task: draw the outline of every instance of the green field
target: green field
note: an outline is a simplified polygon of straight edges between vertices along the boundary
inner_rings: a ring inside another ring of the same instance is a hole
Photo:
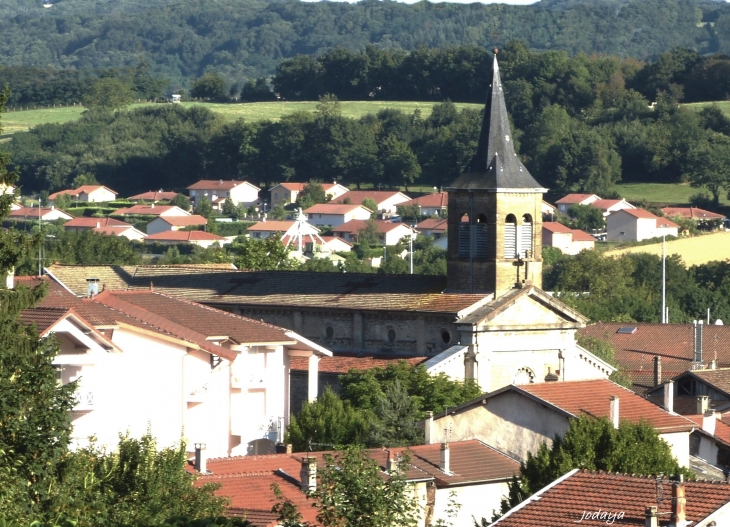
[[[701,111],[705,107],[710,105],[715,104],[726,114],[730,115],[730,101],[717,101],[713,102],[707,102],[689,103],[681,105],[686,107],[695,111]]]
[[[670,204],[683,204],[688,205],[690,196],[700,193],[703,189],[691,187],[688,183],[682,184],[642,183],[626,183],[617,185],[617,190],[621,197],[630,202],[638,202],[643,200],[651,203]],[[730,205],[725,192],[720,195],[720,205]]]
[[[678,254],[687,265],[700,265],[712,261],[722,261],[730,258],[730,233],[723,232],[673,240],[666,243],[666,255]],[[618,256],[629,253],[647,253],[662,256],[662,242],[654,244],[607,251],[605,256]]]
[[[223,115],[226,120],[233,122],[240,118],[251,120],[278,120],[284,115],[300,111],[314,112],[318,102],[283,102],[237,103],[228,104],[212,103],[184,102],[181,106],[188,107],[197,105],[206,107],[217,113]],[[20,131],[24,131],[39,124],[48,123],[62,123],[78,119],[85,108],[79,107],[71,107],[16,111],[4,113],[2,117],[3,134],[10,134]],[[342,101],[341,106],[343,117],[358,118],[364,115],[377,112],[382,109],[395,109],[410,113],[417,109],[421,110],[423,118],[429,116],[434,103],[430,102],[375,101]],[[482,104],[455,103],[458,109],[468,108],[481,109]],[[132,108],[148,104],[133,104]]]

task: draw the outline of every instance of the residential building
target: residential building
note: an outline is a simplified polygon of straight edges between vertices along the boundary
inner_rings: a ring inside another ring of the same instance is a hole
[[[73,443],[84,446],[93,435],[99,446],[113,449],[124,432],[137,437],[150,430],[162,446],[171,446],[183,438],[191,445],[204,442],[210,455],[220,456],[273,453],[275,443],[283,439],[290,415],[287,396],[290,356],[302,357],[308,360],[314,387],[310,399],[316,396],[317,364],[319,356],[329,356],[330,352],[290,331],[153,291],[124,292],[105,290],[97,294],[98,278],[89,277],[90,298],[78,298],[53,281],[49,281],[49,293],[38,308],[23,311],[23,319],[36,325],[41,336],[55,334],[59,339],[61,351],[53,360],[62,383],[80,380],[76,405],[71,413]],[[37,277],[19,279],[28,284],[38,283]]]
[[[150,191],[132,196],[128,198],[131,201],[146,201],[150,202],[167,201],[171,201],[177,197],[178,193],[170,191],[164,191],[161,189],[158,191]]]
[[[93,231],[99,234],[124,237],[132,241],[141,241],[145,239],[147,235],[146,234],[130,225],[131,226],[115,227],[104,227],[94,228]]]
[[[53,206],[49,207],[22,207],[11,209],[7,218],[14,221],[40,221],[71,220],[75,217],[59,209],[57,209]]]
[[[710,228],[720,227],[725,219],[723,215],[695,207],[665,207],[661,209],[664,216],[668,218],[679,217],[692,220],[699,226]]]
[[[365,199],[370,198],[376,203],[377,208],[374,212],[388,216],[397,214],[397,207],[411,200],[411,198],[403,193],[398,191],[369,191],[351,190],[332,201],[336,203],[362,205]]]
[[[186,215],[180,216],[168,214],[163,214],[148,223],[146,229],[148,235],[164,232],[175,231],[186,228],[201,228],[207,226],[208,219],[199,215]]]
[[[317,204],[303,211],[307,215],[307,220],[311,225],[320,226],[330,226],[337,227],[352,220],[368,220],[374,212],[358,204],[347,204],[327,203],[325,204]]]
[[[260,222],[248,227],[247,231],[251,238],[258,239],[264,239],[276,235],[283,236],[294,226],[295,222],[294,220],[268,220]],[[316,228],[312,227],[316,232],[320,232]]]
[[[590,250],[595,248],[595,238],[589,234],[577,229],[571,229],[557,222],[544,222],[542,228],[542,242],[543,246],[548,246],[560,249],[564,254],[573,255],[577,254],[583,250]]]
[[[710,369],[704,369],[704,363],[693,363],[693,369],[682,373],[672,378],[674,403],[673,411],[683,415],[703,414],[708,410],[723,412],[730,412],[730,368],[714,369],[711,364]],[[646,396],[659,404],[663,397],[665,382],[646,390]]]
[[[396,468],[399,458],[407,452],[410,457],[408,465],[405,469],[406,479],[413,487],[413,494],[418,503],[418,527],[427,527],[439,520],[454,521],[456,525],[471,525],[472,517],[491,516],[492,510],[499,510],[500,501],[507,490],[507,482],[520,470],[518,462],[479,441],[472,440],[441,445],[423,445],[406,448],[376,449],[367,450],[368,455],[377,462],[382,477],[386,477]],[[333,452],[314,452],[215,459],[208,459],[205,464],[210,473],[202,474],[196,484],[215,483],[222,485],[216,494],[230,498],[229,514],[244,515],[256,525],[275,525],[270,509],[277,501],[271,486],[276,483],[285,498],[298,505],[304,521],[316,522],[316,510],[306,498],[305,493],[315,491],[319,483],[316,474],[323,465],[325,456]],[[450,520],[447,513],[450,497],[462,506]]]
[[[542,489],[509,511],[498,520],[490,525],[494,527],[562,527],[576,524],[588,527],[604,527],[608,525],[619,525],[629,527],[675,527],[692,525],[699,527],[722,526],[730,523],[730,484],[702,481],[678,481],[670,475],[652,477],[589,471],[574,469]]]
[[[636,209],[636,207],[628,202],[624,199],[599,199],[589,203],[589,205],[602,211],[604,217],[608,216],[612,213],[618,210],[632,209]]]
[[[202,196],[206,196],[211,204],[214,208],[221,209],[226,198],[230,198],[234,205],[240,205],[247,207],[258,206],[261,202],[259,196],[260,188],[246,181],[226,180],[227,181],[222,180],[201,180],[187,187],[191,201],[193,202],[194,207],[197,207]]]
[[[395,245],[400,241],[416,235],[414,229],[403,223],[395,223],[384,220],[372,220],[379,237],[379,243],[383,245]],[[333,234],[351,243],[356,243],[362,231],[367,230],[370,220],[351,220],[333,229]]]
[[[204,248],[208,248],[216,244],[222,246],[231,242],[228,239],[208,232],[200,231],[164,231],[149,235],[145,238],[145,242],[150,244],[173,245],[184,244],[197,245]]]
[[[661,218],[643,209],[622,209],[612,213],[606,218],[607,226],[607,241],[639,241],[664,236],[677,236],[679,225],[666,218]]]
[[[175,216],[179,217],[190,216],[190,213],[176,206],[168,205],[157,205],[153,203],[151,204],[140,204],[125,208],[118,209],[111,213],[110,216]]]
[[[420,216],[437,216],[442,218],[446,216],[448,205],[448,192],[438,192],[419,197],[402,203],[397,207],[418,207]]]
[[[49,201],[53,202],[58,195],[65,194],[69,195],[74,201],[89,202],[107,202],[116,200],[117,193],[107,187],[99,185],[85,185],[73,190],[64,190],[51,194],[48,198]]]
[[[542,202],[541,209],[543,221],[554,221],[556,211],[556,207],[547,202],[543,200]]]
[[[434,218],[428,218],[417,224],[415,228],[419,235],[430,236],[436,239],[443,237],[447,231],[448,223],[446,219]]]
[[[76,231],[91,230],[101,228],[122,228],[133,227],[132,224],[111,218],[77,217],[79,218],[74,218],[64,224],[64,228],[70,231]]]
[[[696,427],[692,421],[663,408],[606,379],[591,380],[513,384],[488,393],[433,417],[433,422],[426,420],[426,443],[438,443],[448,439],[454,441],[478,439],[516,459],[526,461],[528,453],[535,453],[543,442],[550,444],[555,436],[562,436],[568,431],[570,420],[582,415],[609,418],[616,428],[624,420],[634,423],[645,422],[652,426],[669,445],[680,466],[689,468],[689,435]],[[552,375],[557,379],[558,375],[553,370]]]
[[[594,194],[569,194],[555,202],[558,207],[558,209],[561,213],[566,214],[569,208],[574,205],[589,205],[592,203],[601,199],[600,197]]]
[[[328,252],[334,253],[339,252],[349,252],[352,250],[353,244],[350,243],[337,236],[321,236],[322,240],[323,240]]]
[[[284,205],[296,202],[299,194],[309,183],[296,183],[288,182],[276,185],[270,189],[270,202],[272,208],[280,203]],[[327,197],[332,200],[337,198],[349,191],[348,187],[335,183],[321,183]]]
[[[579,330],[580,335],[608,341],[615,350],[615,358],[621,369],[630,376],[632,383],[632,390],[641,395],[648,395],[650,391],[668,381],[677,378],[686,372],[692,371],[692,379],[702,375],[708,379],[714,375],[708,372],[702,373],[696,370],[705,370],[730,368],[730,326],[701,324],[622,323],[615,322],[592,324]],[[708,393],[692,391],[683,394],[675,391],[677,411],[685,413],[695,413],[695,397],[699,395],[708,395]],[[690,396],[689,411],[683,410],[681,396]]]
[[[697,414],[686,415],[687,418],[694,422],[697,428],[690,436],[690,447],[691,461],[696,460],[692,469],[707,479],[717,479],[724,482],[730,469],[730,425],[723,420],[723,415],[707,407],[708,397],[699,397],[697,403]]]

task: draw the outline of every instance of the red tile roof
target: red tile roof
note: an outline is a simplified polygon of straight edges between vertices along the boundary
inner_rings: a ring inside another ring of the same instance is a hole
[[[166,231],[147,236],[145,240],[154,241],[167,241],[182,242],[205,241],[221,241],[226,240],[226,238],[210,233],[202,231]]]
[[[18,219],[19,217],[24,219],[29,218],[31,219],[39,217],[39,207],[21,207],[14,210],[9,211],[9,217]],[[50,207],[41,207],[40,210],[41,218],[48,214],[57,210],[62,213],[69,217],[71,216],[64,211],[59,209],[55,209]]]
[[[730,446],[730,427],[727,423],[720,419],[716,419],[714,436],[721,441],[725,443]],[[704,416],[695,414],[693,415],[685,415],[685,417],[691,420],[696,424],[698,428],[702,428],[703,420]]]
[[[572,229],[571,231],[573,235],[573,241],[590,241],[595,242],[597,238],[581,230],[577,229]]]
[[[248,185],[258,190],[261,190],[259,188],[246,181],[226,180],[201,180],[187,187],[187,189],[192,190],[215,190],[219,189],[224,190],[229,190],[243,184]]]
[[[305,214],[333,214],[335,215],[346,214],[360,207],[365,208],[358,204],[323,203],[325,204],[316,204],[303,211]]]
[[[169,200],[173,199],[179,194],[175,192],[155,191],[150,191],[144,193],[135,195],[130,197],[129,200],[141,200],[150,201]]]
[[[642,219],[656,219],[656,226],[659,228],[663,227],[670,228],[676,228],[680,227],[677,224],[666,218],[660,218],[656,216],[650,212],[643,209],[623,209],[619,211],[616,211],[616,213],[623,212],[631,215],[637,218]]]
[[[556,204],[578,204],[595,195],[592,194],[569,194],[556,201]]]
[[[448,207],[448,192],[442,192],[422,196],[400,204],[399,206],[408,206],[417,205],[421,207],[433,208],[438,207]]]
[[[65,228],[87,228],[92,229],[110,227],[132,227],[132,225],[126,222],[110,218],[79,217],[80,218],[75,218],[63,224]]]
[[[543,229],[547,230],[554,233],[570,233],[571,229],[558,222],[543,222],[542,225]]]
[[[583,414],[599,417],[609,417],[610,397],[616,395],[619,399],[619,411],[620,419],[636,423],[642,420],[646,421],[654,427],[660,433],[691,430],[695,426],[692,422],[682,416],[671,414],[658,406],[631,391],[608,380],[599,380],[555,382],[521,385],[516,388],[524,391],[565,411],[573,416],[578,416]]]
[[[301,192],[305,187],[309,185],[309,183],[299,183],[287,182],[285,183],[281,183],[275,186],[281,186],[287,189],[287,190]],[[335,184],[329,183],[321,183],[321,185],[325,191],[330,189],[335,186]]]
[[[618,204],[626,201],[622,199],[600,199],[588,204],[591,206],[603,210],[604,212]]]
[[[262,231],[267,232],[269,231],[274,232],[285,232],[294,225],[295,221],[285,221],[273,220],[271,221],[265,221],[259,222],[249,227],[248,227],[247,231],[250,232]]]
[[[724,219],[726,216],[695,207],[665,207],[661,209],[666,217],[679,216],[690,219],[706,220],[715,219]]]
[[[141,215],[158,216],[178,207],[169,205],[156,205],[141,204],[130,207],[117,209],[109,215]]]
[[[418,230],[427,230],[446,231],[448,224],[448,220],[439,218],[429,218],[424,220],[417,224],[415,228]]]
[[[347,198],[351,204],[361,204],[367,198],[372,198],[378,205],[395,196],[401,195],[405,198],[404,202],[408,200],[408,196],[398,191],[372,191],[364,190],[360,191],[356,190],[351,190],[336,198],[336,203],[343,203]]]
[[[22,311],[20,317],[25,324],[33,324],[35,325],[39,335],[43,335],[46,330],[60,320],[65,317],[69,310],[68,308],[56,307],[38,307]]]
[[[645,527],[645,507],[652,505],[659,505],[659,526],[669,526],[672,498],[672,482],[665,478],[658,481],[655,477],[632,476],[600,472],[572,471],[563,479],[544,489],[537,495],[528,499],[492,525],[496,527],[564,527],[575,525],[590,527],[605,527],[609,522],[605,516],[601,519],[583,518],[586,513],[603,512],[614,513],[614,525],[625,527]],[[694,525],[730,501],[730,483],[685,482],[687,520]],[[624,519],[615,519],[621,511]]]
[[[101,189],[105,189],[109,191],[114,194],[118,194],[112,190],[107,187],[98,185],[85,185],[73,190],[69,189],[60,191],[49,195],[48,199],[53,200],[61,194],[65,194],[76,197],[82,193],[90,194],[93,191]]]
[[[113,236],[122,236],[131,229],[135,231],[144,238],[146,235],[132,226],[124,227],[126,226],[114,226],[112,227],[106,227],[94,228],[93,231],[97,233],[102,234]]]
[[[413,366],[423,363],[430,358],[426,356],[408,357],[407,358],[394,356],[389,357],[366,355],[347,355],[339,352],[336,356],[328,357],[321,357],[318,366],[319,373],[344,374],[353,369],[364,370],[375,368],[384,368],[391,364],[396,364],[402,361],[407,363],[408,365]],[[308,371],[308,359],[304,357],[291,357],[290,362],[290,369],[293,371]]]
[[[200,215],[191,215],[187,216],[161,216],[158,218],[172,226],[192,226],[207,225],[209,220]]]
[[[369,220],[351,220],[337,227],[333,228],[333,233],[344,233],[357,234],[367,228]],[[384,234],[405,225],[402,223],[396,223],[383,220],[373,220],[378,233]],[[411,228],[406,226],[409,230]]]

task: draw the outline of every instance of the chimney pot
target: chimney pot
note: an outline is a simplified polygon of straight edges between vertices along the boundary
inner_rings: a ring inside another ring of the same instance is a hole
[[[202,443],[195,443],[195,456],[194,467],[197,472],[202,473],[207,473],[207,456],[205,451],[206,449],[206,444]]]
[[[451,475],[450,466],[450,448],[448,443],[442,443],[440,453],[440,470],[447,475]]]
[[[645,509],[645,527],[658,527],[658,506],[647,506]]]
[[[300,475],[301,492],[308,493],[316,491],[317,483],[317,459],[308,457],[302,459],[302,465]]]
[[[704,415],[708,411],[709,407],[709,397],[705,395],[706,396],[697,396],[697,408],[696,413],[700,415]]]
[[[617,429],[619,428],[620,419],[619,416],[619,398],[616,396],[611,396],[610,401],[609,418],[614,428]]]
[[[673,406],[673,402],[674,390],[673,385],[674,385],[673,381],[668,381],[664,386],[664,408],[667,412],[674,413]]]
[[[680,481],[674,483],[672,487],[672,499],[670,523],[678,527],[680,526],[684,526],[686,522],[686,503],[684,482],[680,480]]]
[[[714,436],[716,428],[717,418],[714,410],[706,410],[703,414],[702,426],[702,430]]]
[[[426,412],[425,429],[425,444],[434,444],[433,429],[433,412],[431,411]]]

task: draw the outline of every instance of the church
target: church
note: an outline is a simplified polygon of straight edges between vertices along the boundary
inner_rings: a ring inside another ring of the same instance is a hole
[[[112,290],[151,289],[198,302],[289,329],[333,351],[336,356],[423,357],[429,372],[442,372],[456,379],[476,379],[485,392],[511,384],[606,378],[615,369],[576,344],[575,332],[586,325],[586,318],[542,290],[541,232],[542,228],[541,203],[546,189],[535,180],[515,153],[495,51],[488,95],[476,154],[461,176],[444,188],[449,191],[447,276],[436,276],[236,270],[220,267],[170,266],[50,266],[45,272],[78,296],[86,296],[90,282]]]

